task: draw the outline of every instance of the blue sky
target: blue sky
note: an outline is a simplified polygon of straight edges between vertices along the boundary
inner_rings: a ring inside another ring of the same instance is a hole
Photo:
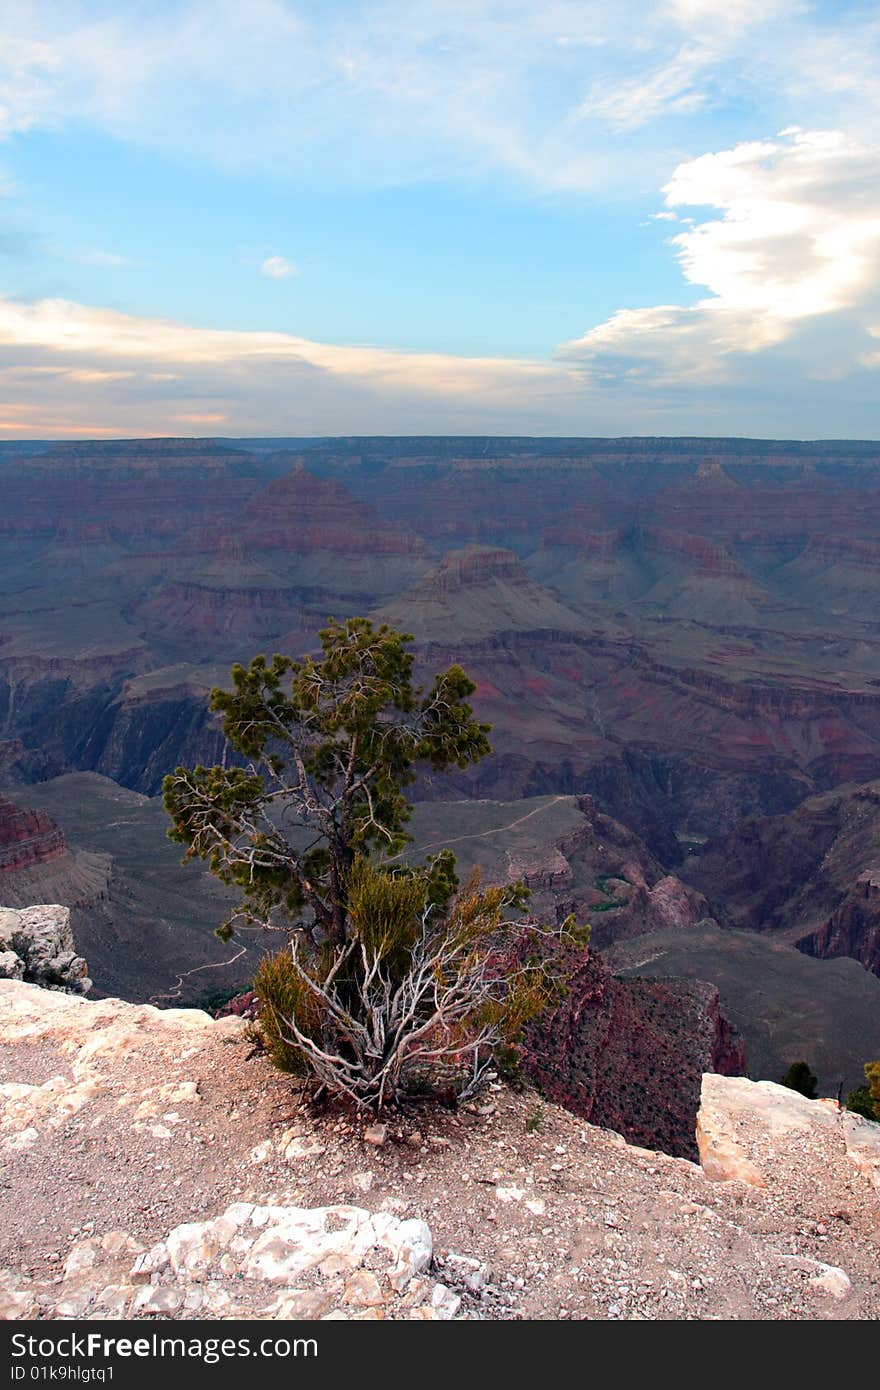
[[[293,181],[250,172],[194,168],[107,137],[79,132],[18,135],[10,144],[8,163],[23,171],[18,227],[24,243],[2,269],[6,292],[65,296],[148,315],[161,314],[216,328],[293,330],[306,336],[354,342],[375,340],[402,348],[467,353],[550,354],[582,315],[600,321],[630,299],[681,293],[681,276],[667,245],[665,224],[649,220],[658,202],[655,193],[599,201],[588,195],[529,197],[500,188],[413,184],[353,190],[304,189]],[[264,261],[280,254],[297,270],[279,279],[259,273]]]
[[[354,0],[163,3],[5,0],[0,17],[0,438],[104,434],[525,433],[694,433],[860,437],[880,435],[880,10],[874,5],[783,0],[505,0]]]

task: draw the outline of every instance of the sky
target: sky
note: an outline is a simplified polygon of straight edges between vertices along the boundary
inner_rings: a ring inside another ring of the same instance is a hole
[[[801,438],[880,437],[880,5],[868,0],[354,0],[4,0],[0,9],[0,438],[361,434],[716,435]]]

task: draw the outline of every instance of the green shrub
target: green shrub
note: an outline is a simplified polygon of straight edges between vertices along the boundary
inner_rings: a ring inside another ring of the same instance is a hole
[[[869,1093],[874,1107],[874,1117],[880,1120],[880,1060],[865,1065],[865,1071]]]
[[[358,1105],[377,1112],[410,1096],[444,1092],[463,1098],[477,1093],[493,1069],[510,1069],[524,1025],[562,992],[562,983],[543,932],[528,924],[510,920],[508,909],[518,901],[517,888],[481,888],[475,876],[444,910],[429,903],[425,881],[377,866],[359,856],[345,881],[351,934],[342,946],[323,945],[319,951],[307,951],[300,937],[292,937],[289,948],[264,958],[253,985],[261,1001],[260,1026],[270,1058],[283,1070],[311,1078],[317,1090],[346,1095]],[[586,940],[568,922],[554,938]]]
[[[846,1101],[846,1109],[874,1122],[878,1118],[871,1095],[869,1085],[866,1083],[848,1093]]]
[[[799,1093],[812,1100],[817,1098],[817,1077],[813,1074],[805,1061],[799,1060],[792,1064],[785,1075],[781,1079],[781,1084]]]

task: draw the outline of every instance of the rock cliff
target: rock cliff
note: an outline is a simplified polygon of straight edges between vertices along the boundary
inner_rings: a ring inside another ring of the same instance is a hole
[[[722,1015],[717,988],[700,981],[614,978],[593,950],[573,964],[567,995],[560,1008],[527,1028],[524,1070],[549,1098],[593,1123],[618,1131],[630,1142],[687,1158],[696,1158],[695,1123],[700,1101],[701,1076],[705,1071],[738,1076],[746,1070],[744,1043]]]
[[[38,811],[21,809],[0,795],[0,885],[4,875],[20,869],[46,863],[64,853],[67,846],[63,832],[46,814]]]
[[[850,956],[880,976],[880,782],[873,781],[860,786],[845,785],[827,794],[809,798],[789,814],[751,819],[689,861],[682,872],[715,904],[718,916],[730,925],[773,934],[816,957]]]
[[[70,912],[66,907],[55,905],[26,907],[18,911],[0,907],[0,979],[22,980],[49,990],[75,994],[86,994],[91,987],[86,961],[77,954],[70,923]]]

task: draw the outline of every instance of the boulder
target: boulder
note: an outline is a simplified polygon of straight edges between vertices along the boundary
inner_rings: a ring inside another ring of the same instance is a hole
[[[835,1100],[810,1100],[790,1088],[768,1081],[753,1082],[747,1079],[705,1074],[702,1079],[701,1105],[697,1118],[697,1140],[701,1163],[708,1176],[718,1181],[740,1181],[759,1187],[783,1180],[787,1167],[807,1172],[814,1166],[818,1181],[829,1162],[837,1166],[851,1165],[873,1186],[880,1190],[880,1126],[842,1109]]]
[[[19,979],[51,990],[76,994],[86,994],[92,986],[85,960],[77,954],[70,924],[70,910],[64,906],[56,904],[34,906],[20,909],[0,908],[0,978]]]

